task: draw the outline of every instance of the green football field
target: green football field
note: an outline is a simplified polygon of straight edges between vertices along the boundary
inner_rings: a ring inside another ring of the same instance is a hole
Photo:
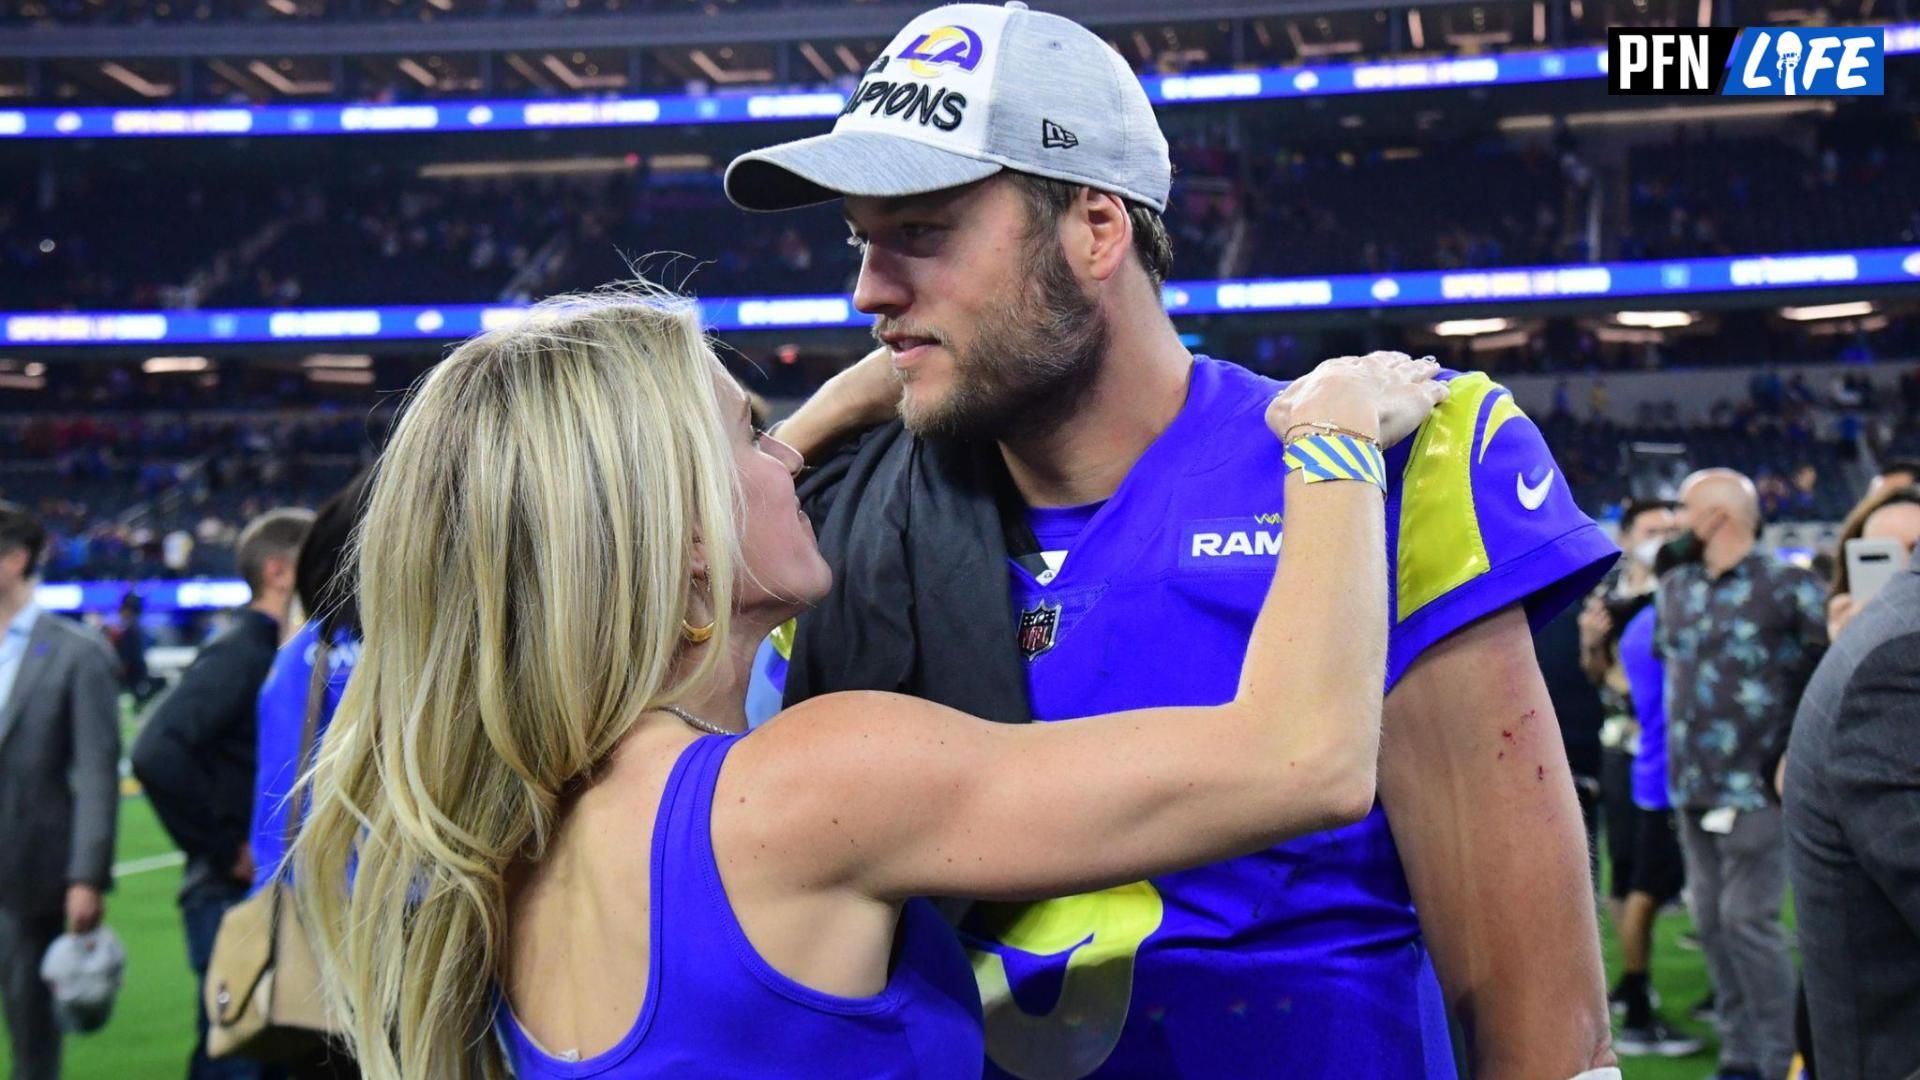
[[[65,1076],[76,1080],[138,1080],[181,1077],[191,1048],[194,984],[185,956],[184,937],[173,897],[182,873],[178,864],[147,868],[173,849],[143,797],[133,796],[122,801],[118,864],[135,872],[123,873],[108,901],[108,920],[125,941],[129,955],[126,984],[109,1025],[100,1032],[67,1040]],[[1690,925],[1684,914],[1665,915],[1659,923],[1654,982],[1665,1000],[1669,1017],[1687,1029],[1711,1036],[1680,1014],[1706,993],[1707,983],[1701,954],[1680,948],[1675,938]],[[1715,1061],[1709,1051],[1693,1058],[1673,1060],[1631,1059],[1623,1063],[1626,1080],[1701,1080],[1712,1073]],[[1618,967],[1617,947],[1608,928],[1606,946],[1610,976]],[[0,1039],[0,1076],[9,1071],[8,1053]]]

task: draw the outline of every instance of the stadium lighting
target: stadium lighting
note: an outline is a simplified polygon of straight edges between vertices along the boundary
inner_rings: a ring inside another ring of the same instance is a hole
[[[211,365],[210,359],[202,356],[164,356],[149,358],[142,363],[142,371],[147,374],[194,373],[207,371]]]
[[[409,57],[403,57],[396,64],[397,69],[412,78],[425,88],[431,89],[437,86],[438,79],[430,70]]]
[[[122,65],[114,62],[107,62],[100,65],[101,73],[144,97],[156,99],[170,96],[176,90],[173,85],[154,82],[143,77]]]
[[[366,370],[321,369],[308,369],[307,377],[310,382],[318,384],[357,385],[372,385],[375,380],[374,373]]]
[[[1803,322],[1831,319],[1855,318],[1872,314],[1875,309],[1873,303],[1866,301],[1859,301],[1817,305],[1781,308],[1779,313],[1782,318],[1792,321]]]
[[[264,61],[255,60],[248,64],[247,71],[262,82],[283,95],[310,95],[330,92],[333,88],[331,81],[303,81],[291,78]]]
[[[1876,333],[1886,328],[1891,322],[1885,314],[1875,314],[1857,319],[1840,319],[1824,320],[1808,323],[1802,328],[1802,332],[1812,336],[1830,336],[1851,335],[1857,333]]]
[[[1440,322],[1433,326],[1433,332],[1440,336],[1475,336],[1496,333],[1509,329],[1511,322],[1504,318],[1483,318],[1451,320]]]
[[[1616,312],[1613,317],[1614,321],[1622,326],[1655,329],[1664,329],[1685,327],[1693,324],[1697,320],[1691,313],[1683,311],[1642,310]]]
[[[307,357],[302,361],[303,367],[310,369],[363,370],[372,367],[372,357],[368,355],[330,354],[315,354]]]
[[[40,362],[30,362],[24,366],[23,371],[25,375],[31,378],[38,378],[44,376],[47,369],[45,364]]]
[[[1509,332],[1485,334],[1473,337],[1468,343],[1469,350],[1474,353],[1493,352],[1525,346],[1531,335],[1522,330],[1514,330]]]
[[[629,156],[556,159],[438,162],[422,166],[416,174],[422,179],[467,179],[524,176],[583,175],[630,172],[637,166]]]
[[[688,59],[716,84],[725,85],[740,83],[769,81],[775,76],[772,70],[763,68],[731,69],[722,68],[702,49],[694,48],[687,53]]]
[[[669,172],[705,172],[714,168],[713,160],[710,155],[695,153],[679,153],[677,154],[656,154],[646,160],[651,171],[657,174]]]
[[[829,65],[825,59],[811,43],[803,42],[799,44],[799,51],[804,59],[826,80],[831,81],[838,77],[838,73]]]
[[[1664,334],[1657,330],[1625,327],[1616,325],[1601,325],[1593,328],[1594,337],[1601,342],[1611,344],[1631,344],[1636,345],[1659,344],[1665,340]]]
[[[1836,110],[1832,101],[1783,101],[1777,103],[1725,104],[1637,109],[1603,110],[1568,114],[1564,119],[1569,128],[1627,126],[1667,126],[1684,123],[1772,119],[1804,115],[1830,115]],[[1504,132],[1551,130],[1556,122],[1553,116],[1542,114],[1527,114],[1500,118],[1497,126]]]

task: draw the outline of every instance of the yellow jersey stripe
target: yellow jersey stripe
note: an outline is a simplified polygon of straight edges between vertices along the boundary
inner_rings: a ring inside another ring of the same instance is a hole
[[[1505,391],[1483,373],[1472,373],[1452,379],[1449,400],[1442,402],[1417,433],[1402,475],[1402,492],[1397,541],[1397,619],[1403,622],[1431,602],[1491,569],[1473,498],[1472,477],[1474,437],[1482,409],[1488,396]]]

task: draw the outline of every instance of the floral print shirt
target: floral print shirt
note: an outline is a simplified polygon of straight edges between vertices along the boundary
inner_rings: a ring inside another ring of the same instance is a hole
[[[1823,584],[1813,573],[1756,551],[1716,578],[1699,562],[1677,567],[1662,578],[1658,596],[1656,649],[1665,662],[1670,794],[1676,808],[1757,810],[1769,805],[1772,767],[1782,753],[1799,699],[1827,645]]]

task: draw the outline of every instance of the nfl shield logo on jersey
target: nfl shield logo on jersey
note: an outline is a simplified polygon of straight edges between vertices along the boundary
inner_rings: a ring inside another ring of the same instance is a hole
[[[1019,624],[1018,642],[1021,653],[1030,661],[1052,649],[1055,644],[1061,610],[1060,604],[1049,604],[1043,601],[1032,608],[1022,611]]]

